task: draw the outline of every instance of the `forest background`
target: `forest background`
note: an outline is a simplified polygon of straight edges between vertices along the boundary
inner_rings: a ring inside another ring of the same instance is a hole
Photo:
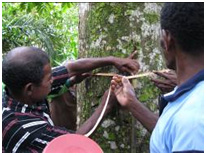
[[[2,2],[2,52],[3,56],[10,50],[19,46],[35,46],[41,48],[49,54],[52,66],[57,66],[67,60],[73,60],[86,57],[100,57],[109,56],[128,57],[134,50],[138,51],[137,59],[141,66],[140,73],[155,70],[160,70],[165,68],[159,46],[159,14],[163,3],[78,3],[30,2],[12,3]],[[150,133],[137,121],[128,113],[120,108],[115,108],[111,115],[107,116],[99,128],[91,138],[95,140],[102,148],[106,152],[116,153],[117,152],[149,152],[149,141]],[[77,88],[77,102],[74,110],[76,111],[76,125],[77,127],[85,121],[92,113],[99,103],[104,92],[109,87],[110,79],[98,77],[96,78],[88,79],[81,83]],[[140,101],[148,107],[152,111],[157,112],[157,104],[159,92],[150,81],[149,78],[142,78],[132,82],[136,83],[135,88],[136,93]],[[112,67],[105,67],[94,72],[118,72]]]

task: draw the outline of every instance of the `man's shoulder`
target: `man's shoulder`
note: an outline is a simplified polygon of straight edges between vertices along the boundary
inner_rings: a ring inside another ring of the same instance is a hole
[[[183,102],[178,104],[180,104],[180,108],[179,106],[178,111],[175,115],[176,121],[181,121],[180,124],[185,122],[186,121],[190,121],[190,124],[192,121],[197,122],[201,119],[200,118],[204,116],[204,81],[201,81],[189,92],[182,96],[182,99],[180,98],[179,102]]]
[[[205,80],[201,81],[198,83],[196,85],[193,90],[203,90],[204,88],[204,81]]]
[[[175,103],[182,104],[184,105],[180,108],[182,109],[186,108],[186,107],[192,110],[195,106],[196,108],[194,109],[195,111],[197,107],[202,108],[204,107],[202,107],[204,104],[204,81],[201,81],[195,85],[196,86],[192,88],[192,89],[181,96],[175,101],[173,102]],[[186,110],[185,112],[187,112]]]
[[[7,124],[14,120],[17,120],[16,123],[19,122],[29,122],[29,120],[44,120],[43,117],[42,117],[38,115],[33,114],[35,113],[25,112],[15,111],[15,110],[8,107],[3,107],[2,112],[2,119],[3,123]]]
[[[204,125],[204,81],[201,81],[191,90],[183,95],[178,99],[174,102],[170,103],[170,105],[165,117],[164,116],[164,120],[166,119],[170,125],[169,124],[170,130],[168,130],[172,133],[176,134],[184,132],[189,132],[194,133],[194,131],[192,131],[197,129],[195,128],[202,128]]]
[[[13,113],[9,107],[3,107],[2,110],[2,121],[3,121],[14,116],[14,111]]]
[[[187,99],[186,97],[187,101],[187,106],[190,106],[192,109],[194,105],[195,107],[193,108],[197,107],[196,108],[198,107],[201,108],[205,108],[201,106],[204,106],[204,81],[202,81],[198,83],[188,94]]]
[[[195,130],[198,128],[203,128],[204,124],[204,81],[201,81],[191,90],[181,102],[182,102],[179,107],[173,118],[173,127],[178,130],[175,130],[175,132],[181,131],[180,132],[181,135],[181,132],[187,132],[187,131],[195,134],[194,130]]]

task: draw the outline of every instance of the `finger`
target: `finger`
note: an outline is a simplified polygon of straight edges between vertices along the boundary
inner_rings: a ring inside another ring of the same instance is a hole
[[[152,73],[154,73],[159,76],[162,77],[166,78],[164,79],[169,79],[169,74],[166,73],[168,72],[161,72],[155,71]]]
[[[131,60],[133,63],[127,67],[131,70],[131,72],[135,74],[139,71],[140,67],[140,64],[135,60]]]
[[[122,92],[122,87],[118,88],[120,89],[116,89],[113,91],[115,95],[116,96],[120,95]]]
[[[129,71],[130,69],[130,74],[133,75],[137,73],[139,71],[140,67],[139,63],[137,62],[135,62],[136,64],[129,66],[128,67]]]
[[[119,89],[121,86],[122,85],[118,84],[116,85],[116,89]]]
[[[139,69],[134,68],[136,67],[130,66],[126,66],[128,67],[123,67],[125,72],[129,73],[131,75],[135,75],[138,71]]]
[[[122,85],[112,82],[111,87],[113,93],[114,91],[115,95],[119,95],[117,94],[121,93],[122,89]]]
[[[132,87],[131,83],[129,81],[126,77],[123,77],[122,80],[123,87]]]
[[[173,88],[175,87],[165,87],[160,85],[160,86],[156,88],[160,89],[160,91],[164,93],[170,92],[175,89]]]
[[[154,79],[152,79],[150,80],[156,84],[162,84],[167,85],[171,85],[170,81],[164,80]]]
[[[111,82],[111,86],[112,85],[116,86],[118,83],[116,80],[112,80]]]
[[[174,88],[168,85],[160,84],[158,84],[157,87],[163,89],[169,89]]]
[[[136,49],[134,52],[130,54],[128,58],[131,59],[135,59],[137,55],[137,54],[138,53]]]
[[[171,75],[176,75],[176,72],[172,70],[169,70],[167,73]]]
[[[120,83],[122,78],[122,76],[115,76],[111,79],[118,83]]]
[[[170,73],[175,73],[175,70],[171,69],[167,69],[163,72]]]
[[[111,84],[111,88],[114,93],[115,90],[115,85]]]
[[[151,78],[151,81],[157,84],[162,83],[162,80]]]
[[[122,67],[122,69],[120,69],[124,72],[126,72],[130,74],[133,72],[128,68],[130,67]]]
[[[111,87],[113,91],[115,91],[121,87],[122,87],[122,82],[120,81],[121,82],[113,80],[111,82]]]

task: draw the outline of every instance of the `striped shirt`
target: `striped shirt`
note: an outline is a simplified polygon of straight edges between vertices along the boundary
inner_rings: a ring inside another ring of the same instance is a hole
[[[14,153],[19,152],[28,152],[32,153],[42,152],[48,142],[61,135],[66,134],[72,132],[65,128],[54,126],[54,125],[51,119],[47,100],[46,99],[42,102],[31,105],[24,104],[17,101],[9,96],[5,90],[2,97],[3,108],[2,111],[2,152],[10,152]],[[62,66],[52,69],[52,74],[54,81],[52,85],[52,89],[51,93],[57,93],[68,78],[68,74],[67,69],[63,66]]]

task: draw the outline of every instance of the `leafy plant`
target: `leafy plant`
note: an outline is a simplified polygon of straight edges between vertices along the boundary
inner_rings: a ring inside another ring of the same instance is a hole
[[[15,3],[8,3],[4,2],[6,3],[2,3],[2,48],[3,54],[12,49],[19,46],[35,46],[40,48],[46,51],[50,55],[52,65],[54,66],[58,65],[63,61],[67,59],[76,59],[78,56],[78,3],[49,3],[45,2]]]

